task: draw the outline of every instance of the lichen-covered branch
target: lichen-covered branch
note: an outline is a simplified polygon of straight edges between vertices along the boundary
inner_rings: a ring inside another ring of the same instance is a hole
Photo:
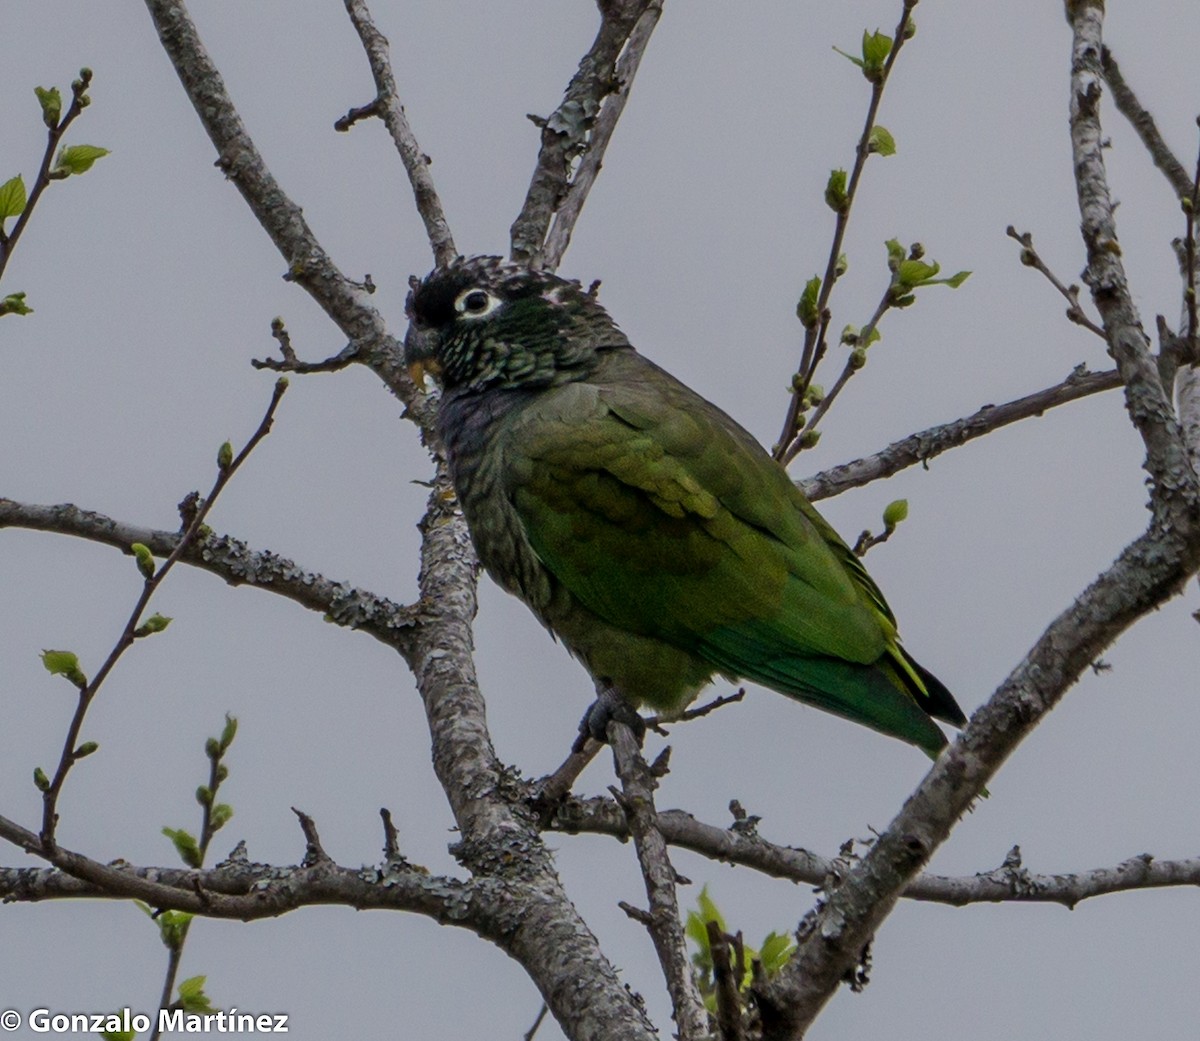
[[[417,610],[345,583],[331,580],[269,550],[255,550],[232,536],[211,534],[187,547],[179,559],[184,563],[213,574],[233,585],[254,585],[326,615],[335,624],[363,631],[407,655],[418,616]],[[180,533],[147,528],[122,522],[93,511],[84,510],[72,504],[48,505],[27,504],[0,497],[0,528],[13,527],[75,536],[113,547],[129,555],[132,543],[144,543],[155,556],[165,557],[174,552],[181,538]]]
[[[999,868],[967,876],[917,875],[901,891],[904,899],[960,906],[977,903],[1021,902],[1054,903],[1070,908],[1087,899],[1115,893],[1154,888],[1200,885],[1200,858],[1162,860],[1141,853],[1113,866],[1066,873],[1038,874],[1009,859]],[[754,830],[742,827],[722,828],[697,820],[684,810],[674,809],[657,812],[657,830],[669,844],[724,863],[743,866],[773,877],[820,887],[842,872],[835,860],[798,847],[784,846],[766,840]],[[549,824],[555,830],[571,833],[607,834],[624,841],[630,836],[625,814],[611,799],[596,797],[565,801]]]
[[[537,120],[541,130],[541,148],[523,207],[511,228],[511,259],[532,267],[546,266],[546,239],[554,215],[567,199],[572,185],[571,167],[594,144],[601,153],[613,128],[608,125],[603,138],[596,140],[597,121],[603,109],[612,103],[611,96],[628,90],[640,56],[639,52],[624,66],[625,82],[621,81],[617,63],[639,24],[643,31],[639,40],[642,50],[657,19],[657,12],[644,24],[642,18],[650,8],[661,8],[661,0],[605,0],[599,4],[602,22],[591,47],[581,60],[558,108],[545,120]],[[559,231],[560,252],[564,249],[578,210]],[[591,182],[580,182],[578,203],[580,207]]]
[[[617,87],[604,101],[581,158],[554,216],[554,221],[547,235],[542,257],[543,266],[551,271],[556,269],[569,245],[572,232],[602,165],[604,154],[627,101],[641,60],[662,12],[662,0],[650,0],[636,21],[627,42],[616,63],[615,76]]]
[[[676,893],[676,872],[671,862],[664,837],[657,827],[654,793],[657,783],[653,770],[642,758],[632,731],[624,723],[614,722],[609,725],[608,733],[616,770],[622,785],[618,803],[626,819],[629,833],[633,838],[648,898],[648,911],[636,913],[649,932],[667,984],[680,1041],[701,1041],[708,1036],[708,1017],[694,980]]]

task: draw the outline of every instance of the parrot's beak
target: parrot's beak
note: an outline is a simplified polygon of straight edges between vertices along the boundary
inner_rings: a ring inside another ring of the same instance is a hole
[[[419,388],[424,387],[426,375],[431,376],[439,382],[443,370],[434,353],[436,333],[432,330],[422,329],[411,323],[404,342],[405,364],[410,377]]]
[[[424,388],[426,376],[432,376],[436,382],[440,382],[441,372],[441,366],[434,358],[410,360],[406,366],[410,378],[418,388]]]

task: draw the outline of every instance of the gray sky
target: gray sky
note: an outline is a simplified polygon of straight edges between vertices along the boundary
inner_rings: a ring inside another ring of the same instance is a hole
[[[217,445],[253,432],[273,381],[248,363],[273,351],[269,320],[282,314],[303,357],[326,357],[344,344],[303,292],[281,281],[284,263],[224,178],[140,4],[7,0],[0,53],[1,177],[33,176],[44,138],[32,87],[68,84],[84,63],[95,69],[93,104],[68,139],[113,149],[87,176],[51,186],[7,271],[4,292],[25,290],[35,315],[0,319],[0,495],[36,503],[71,501],[134,523],[173,528],[182,494],[211,483]],[[771,442],[802,335],[793,310],[802,282],[823,266],[833,219],[820,198],[830,167],[850,164],[868,85],[830,46],[856,50],[863,28],[891,30],[899,3],[668,3],[562,272],[603,282],[602,300],[638,347]],[[847,245],[852,271],[836,294],[834,327],[865,322],[885,283],[883,239],[920,240],[947,271],[974,270],[960,291],[927,290],[909,312],[888,316],[868,364],[830,414],[822,444],[794,467],[797,476],[873,451],[899,436],[1060,381],[1077,363],[1108,367],[1100,341],[1065,321],[1061,298],[1018,259],[1004,226],[1030,231],[1050,266],[1071,281],[1083,265],[1066,132],[1069,37],[1058,2],[923,5],[880,115],[900,153],[870,165]],[[204,740],[231,710],[242,721],[225,793],[238,814],[216,841],[221,856],[243,837],[254,860],[294,863],[304,848],[290,805],[315,817],[328,852],[344,865],[379,859],[379,806],[391,806],[410,859],[452,873],[450,815],[429,766],[425,721],[408,672],[392,652],[269,595],[177,572],[156,606],[176,624],[126,657],[90,713],[85,734],[102,748],[75,772],[61,804],[61,842],[103,859],[174,863],[162,825],[197,829]],[[974,710],[1046,626],[1145,524],[1140,445],[1115,394],[1071,405],[820,507],[851,540],[894,498],[908,497],[911,519],[866,561],[896,611],[908,648]],[[838,994],[810,1037],[972,1038],[1178,1036],[1196,1024],[1199,910],[1189,891],[1103,897],[1078,908],[900,906],[875,943],[873,981],[863,995]],[[1128,634],[1016,754],[932,864],[941,873],[988,871],[1018,842],[1032,871],[1109,866],[1134,854],[1195,855],[1196,832],[1179,805],[1198,785],[1196,586]],[[369,72],[340,3],[196,3],[192,12],[259,147],[343,271],[374,276],[377,305],[401,333],[405,278],[432,265],[400,166],[379,123],[335,135],[332,120],[372,96]],[[483,942],[415,917],[318,909],[251,926],[201,921],[189,940],[182,976],[204,973],[218,1005],[290,1012],[293,1038],[413,1036],[520,1038],[541,1004],[520,968]],[[374,14],[389,38],[407,112],[432,168],[460,249],[503,253],[533,165],[538,136],[524,114],[550,112],[595,29],[592,3],[379,3]],[[219,503],[212,526],[402,602],[415,596],[416,530],[431,467],[394,401],[366,371],[293,380],[273,432]],[[926,767],[915,750],[757,689],[743,704],[674,731],[672,767],[658,802],[724,825],[731,796],[762,817],[765,837],[825,853],[888,822]],[[111,549],[11,530],[1,534],[0,812],[35,827],[40,804],[30,771],[53,766],[71,710],[70,688],[41,669],[41,648],[70,647],[92,670],[112,644],[141,585],[132,563]],[[129,905],[65,904],[3,908],[0,1007],[94,1010],[155,1005],[166,955],[151,925]],[[498,755],[535,775],[558,765],[592,689],[586,676],[515,601],[485,583],[477,632],[479,666]],[[1193,0],[1110,3],[1106,39],[1184,162],[1194,154],[1199,26]],[[631,849],[600,838],[551,836],[569,892],[665,1031],[668,1008],[648,938],[615,904],[645,900]],[[1177,208],[1125,123],[1105,112],[1123,250],[1144,320],[1179,311],[1170,238],[1183,232]],[[813,901],[809,891],[679,853],[676,867],[711,894],[749,941],[793,926]],[[582,778],[589,793],[612,782],[606,756]]]

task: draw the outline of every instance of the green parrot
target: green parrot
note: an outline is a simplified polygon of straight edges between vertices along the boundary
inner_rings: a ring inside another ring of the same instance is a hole
[[[637,352],[595,298],[575,282],[485,256],[457,259],[414,284],[407,303],[406,363],[419,383],[427,372],[444,388],[437,421],[450,472],[479,559],[498,585],[519,597],[588,669],[601,696],[581,728],[602,740],[608,718],[643,704],[669,716],[680,713],[715,676],[747,679],[918,746],[934,757],[947,743],[934,718],[961,727],[966,719],[950,692],[899,645],[894,615],[860,561],[763,448],[733,419]]]

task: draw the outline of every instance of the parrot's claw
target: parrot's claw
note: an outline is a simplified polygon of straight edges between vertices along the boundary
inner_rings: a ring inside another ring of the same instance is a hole
[[[590,738],[606,744],[608,724],[613,720],[630,726],[640,746],[646,733],[646,723],[630,702],[612,687],[605,687],[600,690],[597,698],[584,714],[579,726],[579,734],[571,751],[581,752],[585,743]]]

